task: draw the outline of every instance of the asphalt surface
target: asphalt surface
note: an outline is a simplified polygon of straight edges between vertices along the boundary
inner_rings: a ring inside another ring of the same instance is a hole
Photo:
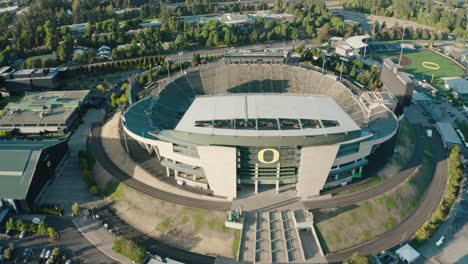
[[[411,159],[402,171],[381,183],[366,189],[362,191],[343,196],[335,197],[328,199],[305,201],[303,202],[306,208],[311,209],[319,209],[332,208],[354,204],[358,202],[366,200],[384,193],[394,188],[414,173],[421,165],[424,154],[424,132],[421,126],[417,125],[415,126],[416,144]]]
[[[118,233],[145,246],[148,252],[164,257],[168,257],[174,260],[189,264],[209,264],[214,263],[216,257],[202,255],[169,245],[159,240],[153,238],[139,231],[128,224],[122,219],[107,205],[103,207],[93,209],[93,213],[99,215],[100,221],[107,223],[112,230],[117,230]]]
[[[434,173],[432,181],[421,202],[413,214],[412,214],[394,228],[373,240],[355,247],[341,251],[337,253],[330,254],[326,256],[327,262],[339,262],[350,257],[354,252],[358,252],[363,255],[370,254],[376,254],[384,250],[405,242],[413,237],[416,232],[432,215],[442,201],[447,182],[447,177],[448,163],[446,150],[444,149],[442,141],[437,131],[434,128],[431,140],[432,156],[434,164]]]
[[[152,187],[135,179],[119,168],[106,154],[102,144],[101,135],[101,125],[95,125],[92,129],[92,144],[95,157],[104,168],[114,177],[118,180],[135,189],[146,194],[158,199],[186,206],[210,210],[225,211],[231,208],[231,202],[215,201],[206,200],[183,196]]]
[[[5,248],[11,243],[13,243],[17,253],[14,255],[22,255],[25,248],[30,248],[33,250],[35,257],[39,256],[43,248],[52,249],[55,247],[59,247],[62,252],[66,252],[68,259],[72,259],[79,263],[102,264],[117,263],[105,255],[85,238],[76,228],[69,217],[47,216],[46,221],[50,226],[54,227],[60,236],[60,240],[52,243],[48,241],[48,236],[44,235],[32,235],[29,232],[23,239],[19,239],[18,235],[10,237],[4,236],[5,235],[0,236],[0,245]],[[24,257],[19,260],[23,261]]]

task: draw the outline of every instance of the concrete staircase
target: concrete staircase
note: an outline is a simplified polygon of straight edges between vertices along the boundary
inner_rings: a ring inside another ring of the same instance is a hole
[[[288,210],[270,210],[272,211],[249,212],[245,213],[243,233],[242,235],[241,248],[239,254],[239,260],[257,263],[277,263],[300,262],[305,261],[303,249],[292,211]]]

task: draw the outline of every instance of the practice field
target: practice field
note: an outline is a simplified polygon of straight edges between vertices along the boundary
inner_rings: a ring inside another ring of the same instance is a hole
[[[457,65],[451,61],[433,52],[429,51],[422,51],[420,52],[408,52],[404,53],[402,59],[401,63],[404,67],[406,72],[415,75],[416,78],[421,79],[425,79],[430,82],[434,73],[434,82],[441,77],[458,77],[464,74],[463,70]],[[392,60],[398,61],[399,55],[391,56]]]

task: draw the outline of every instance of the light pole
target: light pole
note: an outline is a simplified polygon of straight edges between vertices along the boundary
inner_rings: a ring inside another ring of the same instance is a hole
[[[325,54],[323,54],[322,59],[323,60],[322,65],[322,76],[324,73],[325,59]]]
[[[340,69],[340,83],[342,80],[342,74],[344,65],[344,61],[342,57],[341,59],[342,63]]]
[[[405,28],[406,27],[401,28],[403,29],[402,32],[402,39],[400,44],[401,48],[400,53],[399,60],[398,64],[401,65],[402,55],[403,51],[403,47],[402,45],[404,40]]]

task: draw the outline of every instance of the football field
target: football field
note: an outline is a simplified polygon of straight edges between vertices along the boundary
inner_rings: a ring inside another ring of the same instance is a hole
[[[423,51],[419,52],[409,52],[403,53],[401,64],[405,69],[405,72],[412,74],[418,79],[424,79],[429,82],[431,81],[433,74],[434,76],[434,82],[438,82],[440,77],[457,77],[462,76],[464,72],[463,69],[450,60],[431,51]],[[398,61],[400,55],[391,56],[392,60]]]

